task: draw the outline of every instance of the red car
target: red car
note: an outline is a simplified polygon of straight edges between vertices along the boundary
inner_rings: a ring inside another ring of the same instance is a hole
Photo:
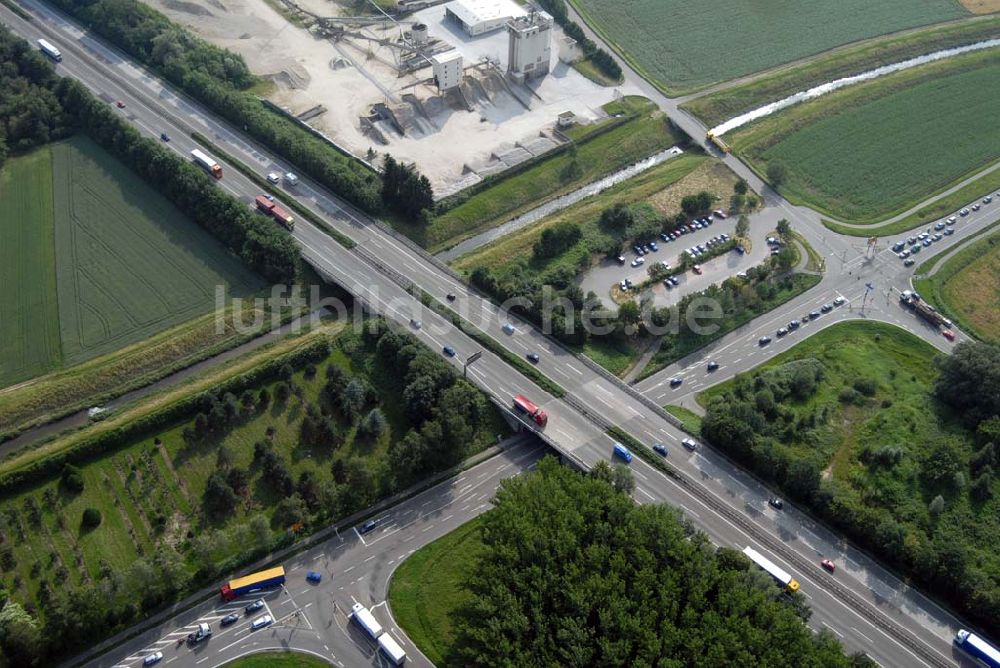
[[[822,567],[832,573],[836,571],[836,566],[830,559],[824,559],[820,562]]]
[[[696,264],[692,266],[692,269],[695,274],[702,274],[702,269],[700,265]]]
[[[944,337],[950,341],[954,341],[955,337],[955,333],[951,330],[949,329],[945,329],[942,333]]]
[[[125,103],[123,101],[119,100],[117,100],[116,103],[115,103],[118,108],[123,108],[125,107]]]

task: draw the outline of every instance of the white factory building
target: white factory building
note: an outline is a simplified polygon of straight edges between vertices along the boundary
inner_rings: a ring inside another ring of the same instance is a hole
[[[463,74],[463,60],[462,55],[455,49],[449,51],[431,56],[431,60],[433,73],[438,89],[442,91],[459,86],[462,82]]]
[[[527,12],[512,0],[454,0],[445,5],[445,17],[460,24],[464,31],[471,36],[477,36],[501,29],[513,18],[525,16]]]
[[[544,11],[533,11],[527,15],[513,18],[506,24],[509,35],[508,72],[516,80],[521,82],[546,75],[550,70],[551,44],[553,17]]]

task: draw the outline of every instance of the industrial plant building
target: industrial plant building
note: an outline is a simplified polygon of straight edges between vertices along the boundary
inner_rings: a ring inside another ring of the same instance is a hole
[[[516,81],[521,82],[546,75],[550,70],[551,47],[551,37],[553,18],[545,11],[533,11],[527,15],[513,18],[506,24],[509,35],[508,64],[508,72]]]
[[[512,19],[526,15],[526,11],[512,0],[455,0],[445,5],[445,16],[450,20],[457,22],[468,35],[473,36],[481,35],[501,29]]]

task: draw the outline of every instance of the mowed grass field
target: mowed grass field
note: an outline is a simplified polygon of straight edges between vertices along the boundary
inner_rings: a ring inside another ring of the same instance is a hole
[[[231,295],[244,296],[258,291],[264,283],[211,236],[140,179],[84,137],[52,145],[56,269],[59,307],[58,315],[64,365],[74,365],[142,339],[213,309],[216,286],[227,286]]]
[[[983,340],[1000,342],[1000,231],[994,230],[945,261],[930,277],[915,279],[914,286],[924,298],[935,304],[951,317],[961,328]]]
[[[729,138],[734,150],[748,158],[762,174],[773,162],[786,166],[788,175],[779,190],[794,201],[803,202],[840,221],[861,224],[879,221],[904,211],[1000,159],[1000,125],[989,121],[1000,107],[1000,49],[989,49],[890,75],[797,106],[734,132]]]
[[[436,665],[447,665],[447,653],[455,642],[454,616],[461,607],[471,601],[471,594],[464,588],[464,582],[473,573],[480,556],[486,549],[482,541],[480,517],[465,524],[413,553],[402,562],[390,581],[388,597],[394,618],[426,657]]]
[[[49,150],[39,150],[29,155],[8,160],[0,174],[0,284],[0,336],[3,343],[0,358],[0,387],[41,374],[57,366],[61,358],[53,239],[51,157]]]
[[[814,2],[809,0],[585,0],[571,0],[592,27],[601,33],[643,73],[657,82],[667,93],[678,94],[764,70],[825,51],[850,42],[966,16],[970,13],[954,0],[881,0],[840,0],[836,2]]]

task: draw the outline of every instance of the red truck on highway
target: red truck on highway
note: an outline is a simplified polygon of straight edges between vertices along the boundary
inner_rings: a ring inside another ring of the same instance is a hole
[[[539,427],[544,428],[547,423],[547,414],[522,395],[516,395],[513,400],[514,407],[518,412],[527,416],[533,420]]]
[[[278,205],[271,199],[264,195],[258,195],[256,198],[256,206],[259,211],[268,215],[275,219],[281,225],[289,230],[294,230],[294,219],[288,212]]]

